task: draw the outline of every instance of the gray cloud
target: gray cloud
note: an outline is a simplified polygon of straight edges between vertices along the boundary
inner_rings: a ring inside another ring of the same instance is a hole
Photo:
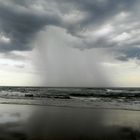
[[[115,52],[118,47],[118,54],[120,50],[124,50],[120,52],[131,58],[135,57],[140,58],[132,54],[130,57],[129,53],[134,50],[135,52],[135,47],[139,45],[139,40],[140,30],[138,33],[139,25],[139,1],[137,0],[117,0],[94,0],[96,1],[88,0],[46,0],[48,1],[42,0],[39,1],[35,0],[24,0],[20,1],[16,0],[6,0],[4,1],[0,0],[0,33],[11,40],[8,42],[0,42],[0,52],[7,52],[15,50],[29,50],[33,48],[31,44],[33,41],[35,36],[43,29],[47,26],[57,26],[63,28],[70,34],[81,41],[78,45],[73,44],[72,46],[76,48],[82,49],[99,48],[108,48],[113,47]],[[112,29],[112,32],[106,33],[100,36],[97,36],[95,31],[100,29],[107,24],[111,25]],[[129,37],[124,39],[123,33],[126,33]],[[121,15],[124,16],[128,13],[128,17],[122,19]],[[123,58],[118,58],[119,60],[123,60]],[[93,31],[94,35],[90,35]]]
[[[17,60],[22,61],[27,59],[26,56],[24,56],[20,54],[20,55],[12,52],[8,52],[3,54],[2,54],[1,58],[9,59],[13,60]]]
[[[82,19],[72,23],[66,25],[66,28],[68,32],[69,33],[80,38],[83,42],[79,45],[74,47],[77,48],[81,49],[102,48],[108,48],[113,47],[112,51],[116,51],[116,52],[120,53],[128,58],[135,58],[139,59],[139,58],[135,52],[140,43],[139,38],[140,34],[139,29],[140,24],[139,23],[139,12],[138,8],[139,2],[138,0],[130,1],[132,0],[118,0],[120,1],[112,0],[98,0],[94,1],[88,0],[87,1],[81,0],[73,1],[57,0],[59,1],[55,1],[59,6],[61,12],[67,11],[69,13],[70,10],[80,11],[83,15]],[[112,32],[100,36],[96,36],[96,30],[100,30],[105,24],[110,24],[112,27]],[[95,35],[94,36],[87,34],[86,36],[85,33],[86,31],[95,33]],[[120,56],[117,59],[121,60]],[[125,19],[125,14],[127,15]]]
[[[19,7],[18,5],[2,3],[0,0],[0,32],[5,36],[11,39],[9,43],[0,43],[0,51],[4,51],[21,50],[26,50],[31,49],[30,43],[33,39],[33,38],[36,34],[38,32],[46,25],[53,24],[58,24],[59,20],[56,15],[52,16],[54,15],[45,14],[34,11],[24,7]]]
[[[132,58],[139,59],[140,59],[140,48],[134,47],[133,48],[129,48],[122,50],[120,50],[121,54],[120,52],[120,56],[117,57],[118,60],[123,61],[128,61],[130,59],[134,59]]]
[[[119,1],[113,0],[94,0],[96,1],[88,0],[87,1],[81,0],[76,0],[78,1],[72,0],[66,0],[68,1],[62,0],[52,0],[57,6],[58,9],[63,15],[72,13],[72,11],[79,11],[79,14],[77,17],[81,15],[80,14],[83,14],[83,18],[80,20],[75,20],[78,22],[67,23],[67,25],[62,25],[67,27],[68,32],[74,35],[76,35],[82,30],[88,29],[91,25],[94,29],[101,27],[100,26],[111,21],[113,18],[115,16],[121,12],[123,11],[124,12],[132,11],[134,7],[137,3],[139,1],[135,0],[134,1],[128,0],[117,0]],[[49,1],[50,3],[50,0]]]

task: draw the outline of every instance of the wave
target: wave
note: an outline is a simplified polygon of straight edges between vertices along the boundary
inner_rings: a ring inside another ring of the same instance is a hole
[[[7,98],[51,98],[66,99],[70,99],[74,97],[78,97],[78,98],[82,97],[89,98],[101,98],[122,99],[126,100],[127,99],[131,99],[136,100],[136,98],[140,98],[140,89],[136,88],[99,88],[48,88],[42,87],[44,88],[22,87],[0,87],[0,97]]]

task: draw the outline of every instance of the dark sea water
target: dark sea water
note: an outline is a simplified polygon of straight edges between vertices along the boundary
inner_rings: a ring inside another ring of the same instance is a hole
[[[140,110],[140,88],[69,88],[41,87],[0,87],[0,103],[24,104],[41,105],[61,106],[80,107],[89,107],[96,108],[94,107],[107,108],[128,109],[131,109]]]
[[[100,97],[107,98],[105,97],[116,98],[140,98],[140,88],[64,88],[58,87],[60,88],[51,87],[53,88],[47,87],[0,87],[0,96],[11,97],[9,96],[20,97],[33,97],[50,98],[67,98],[67,99],[71,97]]]

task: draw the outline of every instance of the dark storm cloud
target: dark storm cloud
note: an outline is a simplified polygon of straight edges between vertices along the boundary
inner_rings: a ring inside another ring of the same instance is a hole
[[[110,22],[110,20],[119,13],[123,11],[128,11],[126,12],[133,10],[133,7],[137,4],[137,0],[132,1],[132,0],[111,0],[94,0],[96,1],[89,0],[85,1],[85,0],[64,0],[51,0],[54,2],[58,5],[57,7],[63,14],[66,13],[70,14],[71,11],[78,11],[82,12],[83,16],[86,16],[81,20],[77,21],[75,25],[75,23],[67,23],[67,25],[65,25],[69,33],[74,34],[72,35],[77,35],[79,30],[79,32],[84,29],[88,29],[90,25],[91,26],[95,28],[93,29],[95,29],[108,22]],[[49,1],[50,3],[50,0]]]
[[[15,50],[27,50],[32,49],[31,44],[34,38],[39,31],[43,29],[47,26],[57,26],[66,29],[67,33],[68,33],[77,38],[82,42],[78,45],[73,44],[72,46],[76,48],[82,49],[99,48],[106,48],[115,47],[114,52],[118,48],[122,47],[121,49],[126,55],[132,57],[128,53],[134,49],[132,48],[139,45],[139,38],[140,32],[137,32],[140,26],[139,21],[139,1],[137,0],[92,0],[38,0],[40,1],[34,0],[21,0],[23,1],[15,0],[6,0],[4,1],[0,0],[0,33],[11,40],[8,42],[0,42],[0,52],[7,52]],[[95,30],[100,30],[101,26],[109,24],[113,27],[113,32],[100,36],[96,36],[96,34],[92,37],[88,35],[84,35],[86,31],[93,32],[94,34]],[[124,32],[126,32],[132,36],[128,40],[113,40]],[[116,22],[116,16],[121,19],[120,13],[129,13],[129,16],[125,20],[119,19]],[[129,51],[125,51],[126,47]],[[36,6],[39,9],[35,9]],[[127,26],[121,26],[125,24]]]
[[[67,10],[71,10],[73,9],[81,11],[85,16],[83,19],[76,22],[78,24],[69,24],[67,27],[67,31],[73,35],[76,36],[81,37],[83,41],[83,44],[79,46],[76,46],[76,48],[84,49],[99,48],[106,48],[115,47],[114,52],[118,48],[117,52],[122,54],[126,57],[125,58],[121,56],[122,57],[118,57],[119,60],[127,60],[130,58],[135,58],[140,59],[139,55],[138,57],[139,48],[135,47],[140,45],[140,38],[139,40],[140,33],[136,31],[139,31],[140,24],[136,23],[139,22],[139,11],[138,9],[139,1],[137,0],[132,1],[132,0],[102,0],[96,0],[94,1],[90,0],[84,1],[86,0],[79,0],[75,1],[75,0],[68,1],[62,0],[57,0],[62,2],[64,4],[60,5],[61,10],[66,8],[67,6]],[[109,34],[97,37],[96,36],[90,39],[87,37],[83,38],[84,31],[92,29],[91,32],[94,32],[94,30],[98,29],[102,26],[108,23],[112,25],[113,29],[113,32]],[[121,21],[121,19],[120,20],[115,22],[116,15],[119,18],[122,18],[118,15],[122,13],[129,13],[129,17]],[[122,39],[114,40],[117,36],[121,36],[123,38],[122,34],[125,33],[125,32],[129,34],[131,38],[124,40],[126,39]],[[126,25],[123,28],[122,25]],[[83,31],[82,33],[80,32]]]
[[[94,1],[90,0],[84,1],[86,0],[66,0],[68,1],[62,0],[56,0],[58,1],[53,0],[54,3],[57,3],[58,8],[62,13],[66,12],[67,13],[72,13],[69,11],[80,11],[82,15],[83,13],[83,18],[79,20],[65,24],[66,23],[63,23],[63,27],[67,29],[68,33],[72,34],[74,36],[78,36],[76,37],[81,38],[82,42],[79,46],[75,46],[75,48],[83,49],[100,48],[107,48],[114,47],[115,52],[117,47],[118,49],[118,53],[124,53],[123,55],[127,56],[127,58],[135,58],[135,56],[138,60],[139,58],[135,52],[135,46],[139,46],[140,42],[139,41],[139,37],[140,33],[138,32],[140,25],[136,23],[139,22],[139,11],[138,9],[139,1],[137,0],[132,1],[132,0],[101,0],[96,0]],[[112,25],[113,30],[114,31],[106,35],[101,36],[97,36],[99,37],[93,36],[94,37],[89,39],[89,36],[84,36],[85,31],[87,30],[93,32],[97,29],[100,29],[103,25],[108,24],[108,23]],[[123,38],[122,34],[124,33],[128,33],[131,37],[128,39],[119,39],[115,40],[115,38],[119,36]],[[125,19],[121,20],[121,13],[127,13],[130,15]],[[120,18],[119,21],[115,21],[115,17]],[[129,55],[131,51],[133,55]],[[117,58],[121,60],[119,57]]]
[[[140,59],[140,48],[134,47],[133,48],[129,48],[122,50],[120,50],[121,54],[120,52],[120,56],[117,57],[118,60],[124,61],[128,61],[130,59],[134,59],[132,58],[139,59]]]
[[[8,4],[2,3],[0,0],[0,31],[2,34],[10,39],[10,42],[7,43],[7,42],[0,43],[0,51],[2,52],[16,50],[26,50],[31,49],[30,44],[29,44],[32,40],[33,38],[36,34],[38,32],[46,25],[52,24],[53,25],[58,24],[59,20],[56,15],[43,14],[37,12],[26,8],[24,7],[20,7],[17,5]]]

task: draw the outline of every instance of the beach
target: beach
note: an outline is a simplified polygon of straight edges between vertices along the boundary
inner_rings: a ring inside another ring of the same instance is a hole
[[[0,0],[0,140],[140,140],[140,0]]]
[[[0,140],[82,140],[136,140],[140,139],[140,102],[139,93],[140,89],[131,89],[127,88],[121,89],[95,88],[47,88],[17,87],[1,87],[0,90]]]
[[[0,139],[17,140],[24,140],[29,139],[34,140],[42,139],[40,140],[53,139],[107,139],[105,138],[112,139],[138,139],[139,137],[140,111],[117,109],[87,108],[71,107],[44,106],[30,105],[26,105],[4,104],[0,104]]]

